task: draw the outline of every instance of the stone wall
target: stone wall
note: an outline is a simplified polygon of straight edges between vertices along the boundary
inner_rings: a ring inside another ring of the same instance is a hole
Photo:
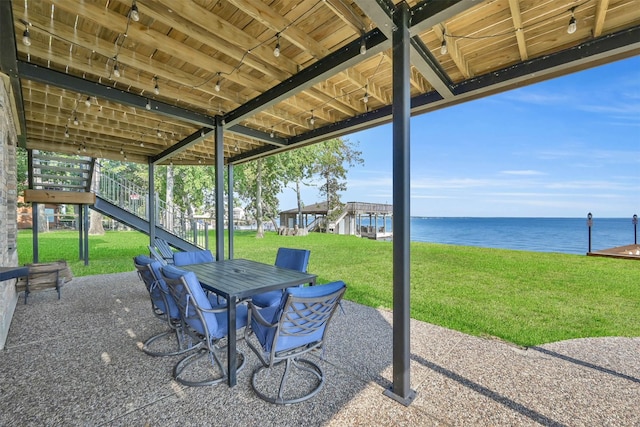
[[[0,73],[0,266],[18,266],[17,239],[17,187],[16,152],[17,138],[15,125],[17,118],[13,117],[12,103],[8,90],[8,80]],[[9,328],[18,298],[15,285],[15,279],[0,282],[0,349],[4,348]]]

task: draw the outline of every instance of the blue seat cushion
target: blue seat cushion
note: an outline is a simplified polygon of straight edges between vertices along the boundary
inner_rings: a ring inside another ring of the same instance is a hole
[[[252,301],[256,306],[263,307],[278,306],[282,300],[283,292],[282,290],[273,290],[275,291],[270,291],[259,294],[252,297]]]

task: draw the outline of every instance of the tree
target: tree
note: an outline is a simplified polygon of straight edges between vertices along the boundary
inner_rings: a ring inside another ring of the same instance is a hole
[[[312,185],[303,181],[312,179],[314,164],[319,152],[319,145],[316,144],[278,154],[279,161],[282,165],[284,184],[286,186],[293,182],[295,188],[298,214],[297,219],[297,224],[300,225],[304,222],[302,214],[303,205],[301,193],[301,185]]]
[[[277,224],[274,220],[277,216],[279,208],[279,202],[277,197],[284,187],[284,176],[282,163],[277,156],[271,156],[243,164],[235,168],[234,176],[235,178],[235,190],[241,200],[247,203],[246,209],[254,216],[257,222],[258,231],[255,237],[260,238],[264,237],[263,225],[262,222],[265,218],[271,220],[275,228]]]
[[[320,194],[326,199],[328,212],[327,219],[330,221],[335,220],[341,212],[342,206],[339,192],[347,190],[346,176],[349,167],[353,167],[357,164],[364,164],[360,151],[356,150],[357,143],[353,143],[346,139],[337,138],[318,144],[319,152],[315,162],[312,168],[313,173],[321,178],[322,182],[320,186]]]

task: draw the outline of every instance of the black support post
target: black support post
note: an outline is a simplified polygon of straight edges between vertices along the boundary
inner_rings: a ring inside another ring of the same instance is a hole
[[[385,391],[386,395],[407,406],[414,400],[416,393],[410,389],[410,105],[410,39],[409,24],[410,16],[408,4],[404,2],[398,4],[394,18],[395,27],[392,38],[393,102],[393,214],[397,221],[393,242],[393,386]]]
[[[234,208],[233,197],[234,181],[233,168],[233,164],[229,163],[227,167],[228,185],[227,195],[228,195],[228,229],[228,258],[233,260],[234,256],[234,252],[233,248],[234,242],[234,217],[233,212]]]
[[[216,216],[215,220],[216,226],[216,260],[224,260],[224,172],[224,161],[223,138],[224,135],[222,123],[223,120],[221,116],[216,116],[215,141],[215,194]]]

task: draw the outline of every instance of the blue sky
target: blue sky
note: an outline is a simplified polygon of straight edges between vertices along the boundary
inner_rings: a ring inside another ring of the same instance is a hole
[[[532,217],[585,217],[589,211],[596,217],[630,217],[635,213],[640,214],[640,56],[621,61],[415,117],[411,120],[411,216]],[[365,164],[349,170],[346,192],[342,192],[342,201],[392,203],[392,126],[388,124],[347,136],[350,141],[358,142]],[[295,192],[288,189],[280,196],[280,209],[295,208]],[[317,187],[310,187],[303,190],[303,203],[312,204],[321,200]]]

